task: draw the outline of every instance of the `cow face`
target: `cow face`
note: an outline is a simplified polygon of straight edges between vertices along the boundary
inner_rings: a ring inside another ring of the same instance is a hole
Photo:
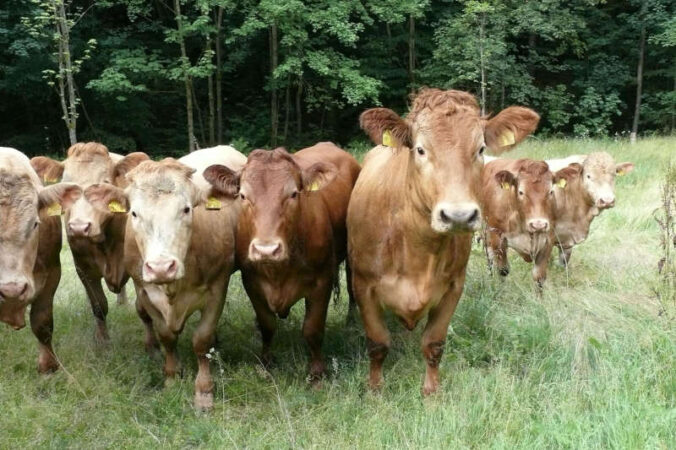
[[[482,118],[476,101],[473,96],[465,92],[448,90],[424,89],[416,96],[408,117],[403,119],[389,109],[377,108],[365,111],[360,118],[360,125],[378,145],[383,142],[383,135],[394,141],[394,147],[409,149],[408,175],[411,199],[415,209],[428,216],[431,229],[438,233],[469,232],[477,230],[482,222],[479,205],[481,171],[483,167],[483,153],[486,148],[498,152],[510,149],[534,130],[540,117],[531,110],[512,106],[489,120]]]
[[[582,165],[582,182],[590,202],[600,210],[608,209],[614,207],[615,203],[615,198],[614,189],[616,176],[631,172],[634,168],[634,164],[629,162],[616,164],[611,155],[605,152],[598,152],[589,154]]]
[[[499,172],[495,175],[495,180],[508,197],[513,209],[518,212],[520,222],[525,230],[531,234],[548,232],[553,225],[553,199],[554,195],[553,184],[553,177],[546,163],[542,161],[525,160],[516,175],[509,171],[504,170]]]
[[[49,182],[62,177],[64,181],[75,183],[84,189],[94,184],[106,183],[111,184],[140,162],[149,159],[147,155],[139,152],[130,154],[117,164],[113,162],[107,149],[104,145],[94,142],[75,144],[69,148],[67,158],[63,163],[44,157],[32,158],[31,163],[43,180]],[[104,230],[113,215],[106,209],[95,208],[83,195],[66,211],[66,233],[71,237],[88,239],[94,242],[102,242],[104,238]]]
[[[241,200],[240,227],[248,230],[250,238],[248,253],[249,260],[259,262],[283,261],[289,257],[290,249],[295,238],[302,205],[308,196],[321,189],[332,181],[336,176],[337,168],[331,164],[319,162],[303,170],[284,149],[279,148],[273,151],[257,150],[251,153],[246,164],[240,173],[236,173],[223,166],[210,166],[204,173],[205,179],[211,183],[215,191],[227,195],[237,194]]]
[[[35,288],[33,273],[38,251],[40,222],[47,218],[50,212],[58,214],[60,208],[67,208],[80,197],[81,191],[77,185],[61,183],[44,188],[36,185],[27,174],[18,174],[0,169],[0,303],[13,302],[24,303],[35,295]]]
[[[125,190],[106,184],[93,185],[84,190],[87,200],[100,209],[116,210],[122,212],[128,212],[138,248],[143,259],[142,270],[143,280],[148,283],[164,284],[179,280],[185,276],[185,259],[192,237],[193,209],[200,203],[202,196],[190,179],[194,170],[173,159],[166,159],[160,162],[146,161],[140,164],[127,175],[128,186]]]

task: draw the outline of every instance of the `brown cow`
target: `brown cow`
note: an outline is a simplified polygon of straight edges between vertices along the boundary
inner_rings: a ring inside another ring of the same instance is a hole
[[[82,194],[78,186],[65,183],[57,184],[44,188],[25,155],[14,149],[0,147],[0,320],[18,330],[24,327],[26,309],[30,305],[30,321],[32,330],[39,342],[38,372],[44,373],[56,370],[59,366],[54,356],[51,342],[53,330],[53,298],[61,277],[60,253],[62,237],[61,233],[60,208],[69,206]]]
[[[319,381],[325,370],[321,349],[327,312],[332,289],[338,281],[338,265],[345,259],[347,247],[345,222],[349,198],[360,169],[356,159],[330,142],[324,142],[291,155],[281,148],[272,151],[258,150],[251,153],[243,170],[237,173],[222,166],[215,166],[205,170],[205,178],[212,183],[216,191],[232,195],[239,193],[242,209],[238,225],[236,255],[242,274],[243,283],[255,310],[263,342],[262,357],[267,363],[270,359],[270,346],[276,327],[276,315],[286,319],[292,306],[301,298],[305,298],[305,319],[303,325],[303,334],[311,351],[310,378],[313,382]]]
[[[222,164],[239,171],[247,158],[229,146],[197,151],[184,158],[191,166],[170,158],[160,162],[144,161],[127,175],[129,186],[124,190],[106,184],[92,185],[85,190],[85,195],[92,204],[104,210],[114,201],[130,212],[130,219],[127,224],[125,246],[125,266],[133,279],[137,294],[137,310],[146,328],[146,348],[150,351],[157,347],[156,332],[165,350],[164,371],[168,381],[178,374],[177,340],[188,318],[196,311],[200,311],[200,318],[193,335],[193,348],[198,360],[198,371],[195,383],[195,408],[206,410],[213,406],[213,383],[209,368],[209,351],[214,343],[217,324],[223,310],[229,279],[234,267],[235,230],[239,206],[232,198],[210,199],[205,203],[206,195],[198,186],[207,184],[195,171],[216,164]]]
[[[124,268],[123,256],[126,216],[94,208],[83,195],[65,212],[66,233],[73,257],[77,273],[84,286],[97,323],[95,338],[99,341],[109,340],[106,322],[108,304],[101,283],[101,278],[105,280],[109,290],[118,294],[118,303],[126,302],[125,285],[129,277]],[[94,142],[75,144],[69,148],[65,162],[59,162],[46,157],[36,157],[31,160],[31,164],[46,183],[52,182],[61,178],[65,181],[76,183],[84,190],[92,184],[105,183],[117,183],[118,187],[124,187],[124,174],[149,157],[144,153],[139,152],[128,155],[122,162],[122,156],[110,153],[104,145]]]
[[[507,256],[507,247],[514,249],[525,261],[535,263],[531,274],[539,289],[546,278],[547,266],[554,242],[554,194],[553,177],[546,162],[527,159],[512,160],[498,159],[485,165],[482,177],[483,195],[482,210],[487,227],[487,240],[489,263],[497,268],[501,275],[506,276],[509,272]]]
[[[382,385],[382,365],[390,346],[390,336],[382,316],[385,308],[392,309],[408,329],[413,329],[424,315],[428,316],[422,340],[422,351],[428,366],[422,392],[426,395],[437,391],[439,384],[438,366],[442,355],[448,326],[463,289],[472,235],[481,225],[480,200],[484,147],[500,152],[512,148],[536,128],[539,117],[533,110],[511,106],[490,119],[481,118],[475,98],[467,92],[424,89],[415,97],[408,117],[404,120],[391,110],[382,108],[369,109],[361,115],[360,124],[376,143],[393,139],[397,148],[377,147],[368,154],[352,195],[348,211],[348,257],[353,272],[352,285],[366,331],[371,362],[369,384],[373,389]]]
[[[555,180],[555,216],[556,220],[555,233],[555,242],[559,250],[559,263],[567,267],[570,260],[573,247],[587,239],[592,220],[604,210],[611,208],[615,205],[614,185],[616,176],[631,172],[634,168],[634,164],[630,162],[616,164],[611,155],[605,152],[596,152],[582,158],[582,164],[574,163],[559,171]]]

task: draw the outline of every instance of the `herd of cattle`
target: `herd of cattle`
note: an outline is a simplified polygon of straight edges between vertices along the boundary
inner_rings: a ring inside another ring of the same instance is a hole
[[[462,91],[425,89],[417,93],[406,119],[385,108],[370,109],[361,114],[360,125],[377,145],[365,156],[362,167],[350,154],[327,142],[291,154],[282,149],[254,151],[247,157],[227,145],[196,151],[182,158],[153,161],[142,152],[116,156],[100,143],[73,144],[62,163],[43,156],[30,159],[16,149],[0,148],[0,320],[21,330],[29,304],[31,328],[39,342],[38,371],[44,373],[59,368],[52,349],[53,298],[60,280],[61,214],[76,268],[97,321],[96,340],[107,341],[106,315],[108,307],[100,279],[124,302],[124,287],[130,277],[136,290],[136,309],[145,327],[145,346],[149,352],[164,347],[166,378],[178,375],[177,339],[190,315],[201,311],[191,342],[199,363],[195,387],[195,408],[208,409],[214,405],[208,355],[223,308],[231,274],[239,269],[262,335],[262,361],[268,362],[277,317],[285,318],[296,301],[305,298],[305,315],[302,332],[310,351],[309,376],[317,383],[325,371],[321,348],[330,297],[338,282],[339,265],[345,260],[351,318],[359,308],[365,330],[370,360],[369,386],[376,389],[383,383],[382,366],[391,342],[382,312],[389,308],[411,330],[426,315],[421,347],[427,366],[422,390],[426,396],[439,388],[438,370],[449,323],[462,293],[473,234],[484,226],[490,263],[503,275],[508,274],[507,247],[534,264],[532,276],[540,290],[553,246],[557,246],[561,264],[569,264],[572,247],[586,239],[592,218],[613,205],[615,176],[633,170],[633,163],[616,164],[607,152],[547,161],[502,159],[483,155],[486,148],[497,155],[512,148],[535,130],[540,117],[528,108],[510,107],[491,118],[481,117],[475,97]]]

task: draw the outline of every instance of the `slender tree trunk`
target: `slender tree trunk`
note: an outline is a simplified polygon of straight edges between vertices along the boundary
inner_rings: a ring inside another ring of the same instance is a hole
[[[286,142],[288,135],[289,124],[290,116],[290,89],[291,79],[290,74],[287,78],[287,83],[285,91],[285,115],[284,126],[283,137],[282,142]]]
[[[671,125],[670,130],[672,134],[676,131],[676,104],[672,103],[671,112]],[[674,95],[676,98],[676,64],[674,67],[673,90]]]
[[[53,4],[57,31],[59,43],[58,55],[59,71],[59,92],[64,119],[68,130],[70,145],[77,143],[76,129],[77,115],[77,100],[74,83],[72,61],[69,40],[69,27],[66,15],[64,1],[62,0],[54,0]]]
[[[302,103],[303,81],[303,77],[299,75],[298,80],[298,84],[297,88],[295,101],[296,105],[296,118],[297,120],[296,124],[296,128],[297,136],[300,136],[302,133]]]
[[[501,84],[501,109],[504,109],[505,107],[505,88],[504,79]]]
[[[191,78],[188,72],[190,64],[187,53],[183,32],[182,19],[179,0],[174,0],[175,17],[179,34],[179,41],[181,53],[181,63],[184,75],[184,81],[185,87],[188,141],[188,150],[192,153],[196,148],[195,144],[194,129],[193,111]]]
[[[278,39],[277,35],[278,31],[276,21],[271,25],[269,34],[270,42],[270,69],[272,90],[271,93],[271,145],[276,148],[278,136],[278,95],[274,73],[278,65]]]
[[[193,103],[194,107],[197,112],[197,116],[200,132],[201,141],[203,144],[207,142],[206,137],[205,128],[201,110],[192,81],[191,82],[191,91],[193,98]],[[199,149],[200,147],[199,143],[195,141],[195,149]]]
[[[640,36],[639,51],[639,57],[637,71],[637,81],[636,98],[635,109],[631,133],[630,136],[630,142],[632,143],[636,142],[640,115],[641,98],[642,94],[643,74],[644,56],[645,50],[646,30],[645,25],[642,25]]]
[[[481,84],[481,99],[480,97],[481,105],[481,114],[484,115],[486,114],[486,75],[484,53],[484,45],[485,23],[485,17],[482,13],[479,30],[480,41],[479,45],[480,57]]]
[[[209,146],[215,145],[215,109],[214,86],[214,77],[212,73],[210,73],[207,78],[208,88],[208,116]],[[211,36],[207,36],[207,50],[210,52],[212,48],[212,43]]]
[[[216,101],[217,123],[217,144],[223,144],[223,128],[222,105],[222,42],[222,29],[223,7],[218,7],[216,25],[217,29],[216,40]]]
[[[409,78],[410,84],[412,90],[415,83],[415,20],[413,14],[409,14],[409,40],[408,44],[409,50],[408,54]]]

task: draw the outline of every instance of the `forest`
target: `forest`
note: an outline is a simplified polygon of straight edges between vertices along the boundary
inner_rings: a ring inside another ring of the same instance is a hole
[[[556,137],[639,136],[674,133],[676,125],[676,3],[671,0],[304,0],[2,0],[0,10],[0,145],[15,147],[29,154],[62,154],[75,141],[98,140],[117,152],[141,150],[153,155],[175,155],[221,143],[234,145],[240,151],[281,146],[295,149],[326,139],[347,147],[363,145],[365,138],[358,128],[358,114],[366,108],[380,104],[405,113],[411,93],[423,86],[462,89],[476,94],[485,115],[512,104],[528,105],[542,114],[538,136]]]

